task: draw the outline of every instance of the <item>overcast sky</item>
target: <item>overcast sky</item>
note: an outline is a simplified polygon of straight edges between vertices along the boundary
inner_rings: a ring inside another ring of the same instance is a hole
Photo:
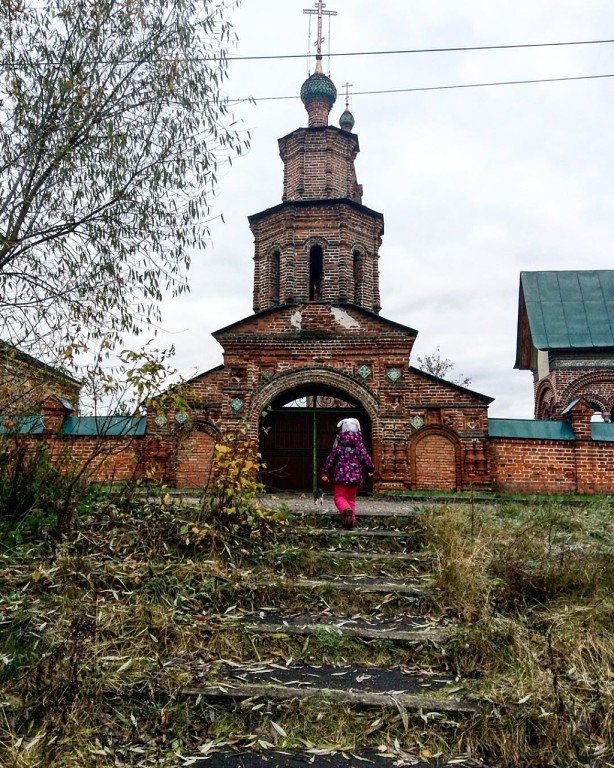
[[[351,106],[361,147],[356,166],[364,204],[385,214],[385,234],[380,253],[382,316],[419,330],[411,362],[439,346],[442,354],[455,362],[456,372],[472,376],[472,389],[496,398],[490,409],[491,417],[533,417],[532,374],[514,370],[519,274],[521,270],[614,269],[614,168],[612,144],[614,78],[586,81],[352,97]],[[276,139],[306,124],[306,112],[297,95],[307,75],[307,59],[232,63],[226,88],[229,98],[291,96],[298,98],[238,105],[235,115],[252,134],[252,148],[221,175],[212,211],[225,217],[211,226],[211,247],[195,256],[190,274],[191,294],[165,303],[163,340],[177,349],[175,364],[184,375],[192,375],[222,363],[222,351],[210,332],[252,314],[253,243],[246,217],[281,202],[283,170]],[[339,13],[332,21],[331,52],[339,52],[614,39],[614,3],[610,0],[371,0],[327,0],[327,7]],[[339,89],[348,80],[359,91],[614,73],[614,44],[514,50],[331,58],[331,77]],[[299,54],[307,52],[308,18],[301,9],[315,6],[314,0],[245,0],[233,17],[239,40],[236,55]],[[330,117],[335,126],[345,105],[340,95]]]

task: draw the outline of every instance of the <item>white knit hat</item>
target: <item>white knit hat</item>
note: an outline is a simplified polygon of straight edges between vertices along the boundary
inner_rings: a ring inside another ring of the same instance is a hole
[[[341,420],[336,426],[340,428],[342,432],[361,432],[360,422],[355,418],[347,418]]]

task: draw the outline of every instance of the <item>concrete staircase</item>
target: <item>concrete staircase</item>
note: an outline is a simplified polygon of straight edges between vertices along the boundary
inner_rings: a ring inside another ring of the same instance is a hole
[[[446,665],[445,644],[457,628],[434,585],[428,558],[421,551],[421,534],[417,520],[424,506],[379,502],[374,509],[360,499],[357,529],[344,531],[334,510],[315,512],[307,499],[293,503],[293,523],[283,541],[271,548],[240,585],[236,607],[202,628],[211,633],[212,647],[220,649],[220,662],[195,670],[194,683],[184,692],[192,703],[213,705],[219,721],[251,734],[239,751],[225,748],[221,737],[203,745],[194,765],[212,768],[259,768],[264,765],[291,768],[308,765],[329,767],[483,765],[467,756],[442,753],[432,743],[454,743],[454,736],[479,710],[479,703],[468,696],[465,681],[456,679]],[[317,720],[335,723],[334,732],[318,737]],[[437,738],[430,739],[430,729],[438,730]]]

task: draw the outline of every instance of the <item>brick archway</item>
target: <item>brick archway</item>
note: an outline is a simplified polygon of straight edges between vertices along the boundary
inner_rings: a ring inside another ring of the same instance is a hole
[[[354,417],[359,419],[367,449],[372,451],[372,429],[374,425],[372,414],[376,414],[376,404],[372,395],[350,377],[330,369],[311,368],[282,374],[264,388],[251,412],[259,418],[260,449],[264,465],[262,480],[269,488],[284,490],[308,490],[318,486],[322,465],[338,432],[337,423],[343,418]]]
[[[550,380],[546,379],[541,382],[537,388],[535,398],[535,419],[542,420],[550,420],[555,418],[556,414],[556,397],[554,389]]]
[[[447,428],[439,426],[431,426],[420,430],[412,439],[409,446],[409,459],[411,471],[411,488],[418,490],[441,490],[454,491],[459,490],[461,486],[462,468],[461,463],[462,459],[461,444],[456,434]]]
[[[563,391],[560,398],[560,407],[563,411],[574,399],[581,398],[592,403],[606,417],[612,418],[614,410],[614,373],[610,371],[600,371],[584,374],[568,385]]]
[[[249,419],[251,428],[257,433],[261,415],[268,405],[286,391],[298,388],[307,385],[322,385],[346,394],[358,403],[365,410],[371,421],[375,435],[379,412],[379,403],[374,394],[365,386],[349,375],[331,368],[308,366],[279,374],[270,382],[258,390],[251,402]]]

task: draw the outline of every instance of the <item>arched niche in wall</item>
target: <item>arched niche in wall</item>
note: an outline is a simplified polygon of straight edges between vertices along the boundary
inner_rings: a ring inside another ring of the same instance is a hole
[[[422,429],[412,438],[409,448],[409,457],[411,472],[411,485],[414,490],[436,490],[453,491],[461,489],[462,467],[462,455],[460,441],[454,432],[444,427],[434,425]]]

